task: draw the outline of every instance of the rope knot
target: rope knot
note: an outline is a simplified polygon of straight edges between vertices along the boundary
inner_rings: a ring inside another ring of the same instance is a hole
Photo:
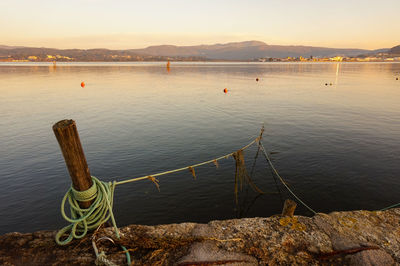
[[[107,221],[111,218],[114,225],[116,227],[112,209],[114,192],[115,186],[115,182],[108,182],[110,183],[103,182],[92,175],[93,184],[87,191],[77,191],[72,187],[68,190],[63,199],[61,205],[61,212],[64,219],[71,223],[57,232],[55,239],[58,245],[68,245],[74,238],[77,239],[83,238],[89,230],[95,229]],[[94,200],[89,208],[84,209],[79,206],[79,202],[85,201]],[[68,199],[71,216],[67,216],[65,212],[65,204]],[[68,235],[66,239],[62,240],[60,239],[66,235]],[[116,228],[116,232],[118,236],[118,231]]]
[[[97,188],[96,182],[93,182],[92,186],[88,189],[84,191],[79,191],[74,189],[72,185],[71,188],[71,190],[73,195],[76,200],[82,202],[86,201],[90,201],[96,198],[98,189]]]
[[[95,261],[95,265],[104,266],[116,266],[118,265],[112,262],[113,261],[108,260],[105,253],[103,252],[101,252],[97,257]]]

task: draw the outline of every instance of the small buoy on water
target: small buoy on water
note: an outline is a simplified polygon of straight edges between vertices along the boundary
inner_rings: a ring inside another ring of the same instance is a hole
[[[397,78],[396,76],[396,80],[399,80],[398,76]]]
[[[257,83],[259,80],[259,78],[256,78]]]
[[[81,82],[81,87],[84,88],[85,86],[85,82]]]
[[[329,83],[325,83],[325,86],[329,85],[327,84]]]
[[[229,92],[228,91],[226,87],[223,91],[225,93]]]

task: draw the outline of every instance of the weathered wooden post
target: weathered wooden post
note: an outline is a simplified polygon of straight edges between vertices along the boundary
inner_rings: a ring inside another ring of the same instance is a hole
[[[289,199],[286,199],[284,203],[284,205],[281,216],[286,216],[293,217],[295,210],[297,206],[296,202],[293,201]]]
[[[91,176],[84,153],[82,147],[77,129],[76,124],[74,120],[62,120],[53,125],[53,130],[59,144],[69,172],[72,182],[74,189],[79,191],[83,191],[89,189],[93,184]],[[86,208],[90,207],[91,201],[81,202],[80,205],[82,208]]]

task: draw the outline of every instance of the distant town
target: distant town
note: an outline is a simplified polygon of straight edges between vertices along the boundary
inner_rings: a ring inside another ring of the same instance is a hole
[[[400,63],[400,56],[398,57],[375,56],[368,56],[346,57],[341,56],[329,57],[322,57],[322,58],[310,56],[308,58],[300,56],[300,57],[275,58],[260,58],[255,61],[262,62],[343,62],[341,61],[348,62],[390,62],[399,61]]]
[[[99,55],[101,54],[93,55],[83,55],[74,57],[57,54],[46,54],[44,55],[14,55],[0,56],[0,62],[129,62],[152,61],[209,61],[205,58],[199,57],[179,57],[157,56],[129,55],[120,55],[116,54],[112,55]]]
[[[150,56],[146,57],[142,56],[124,56],[114,55],[107,58],[103,58],[100,60],[95,58],[91,59],[79,60],[79,58],[75,58],[56,54],[57,55],[35,56],[31,55],[24,57],[25,56],[17,57],[0,57],[0,62],[100,62],[129,62],[152,61],[242,61],[244,60],[226,60],[210,59],[198,57],[170,57],[156,56],[158,57]],[[271,58],[273,57],[260,58],[244,61],[256,62],[343,62],[400,62],[400,57],[369,56],[363,57],[362,56],[356,57],[344,57],[340,56],[332,57],[305,57],[299,56],[301,57]]]

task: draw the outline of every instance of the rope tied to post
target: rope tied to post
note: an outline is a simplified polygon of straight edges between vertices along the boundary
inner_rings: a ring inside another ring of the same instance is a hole
[[[69,225],[59,230],[55,238],[58,245],[68,245],[74,238],[77,239],[83,238],[87,233],[87,232],[97,228],[102,224],[106,222],[111,218],[117,236],[119,239],[119,232],[115,220],[112,208],[115,186],[118,185],[144,180],[150,180],[158,187],[158,181],[155,177],[192,169],[204,165],[213,163],[214,165],[218,160],[226,159],[236,153],[234,152],[228,154],[203,162],[188,166],[172,170],[165,171],[160,173],[133,178],[121,181],[104,182],[92,176],[93,185],[89,189],[82,191],[78,191],[71,186],[64,196],[61,205],[61,213],[64,219],[70,223]],[[81,208],[79,202],[91,201],[92,199],[93,201],[89,208]],[[71,217],[67,216],[65,212],[65,206],[67,199],[70,206]],[[259,138],[256,138],[248,144],[240,149],[242,151],[256,143]],[[62,241],[63,236],[67,234],[69,235]]]
[[[96,229],[102,224],[106,222],[111,218],[117,238],[121,238],[119,232],[112,209],[115,186],[132,182],[135,182],[147,179],[153,182],[159,190],[158,180],[156,177],[186,170],[191,171],[195,176],[193,168],[212,163],[218,166],[217,161],[233,156],[234,152],[216,158],[192,165],[151,175],[133,178],[121,181],[105,182],[101,181],[95,177],[91,176],[93,183],[89,189],[82,191],[78,191],[71,186],[64,196],[61,205],[61,213],[64,219],[72,224],[66,226],[57,232],[55,239],[57,244],[62,245],[67,245],[74,239],[81,239],[91,230]],[[259,138],[256,138],[239,150],[243,151],[256,143]],[[86,202],[93,201],[89,208],[81,208],[78,202]],[[65,206],[67,199],[70,206],[71,217],[67,216],[65,212]],[[106,255],[95,251],[98,263],[103,263],[102,259]],[[121,245],[121,247],[126,253],[128,265],[130,265],[131,261],[129,253],[125,247]],[[69,236],[65,237],[66,233]],[[62,240],[63,237],[66,239]]]
[[[75,190],[71,185],[70,189],[66,192],[61,204],[61,214],[65,220],[72,223],[58,231],[55,238],[58,245],[68,245],[74,238],[79,239],[84,237],[88,231],[95,229],[107,221],[111,218],[113,225],[114,225],[117,237],[119,237],[119,233],[117,228],[112,209],[115,186],[115,182],[103,182],[92,175],[93,185],[88,190],[80,191]],[[90,207],[86,209],[79,206],[79,202],[89,201],[94,200]],[[70,217],[65,214],[65,206],[67,199],[70,206]],[[69,234],[67,238],[63,240],[61,239],[65,234]]]

